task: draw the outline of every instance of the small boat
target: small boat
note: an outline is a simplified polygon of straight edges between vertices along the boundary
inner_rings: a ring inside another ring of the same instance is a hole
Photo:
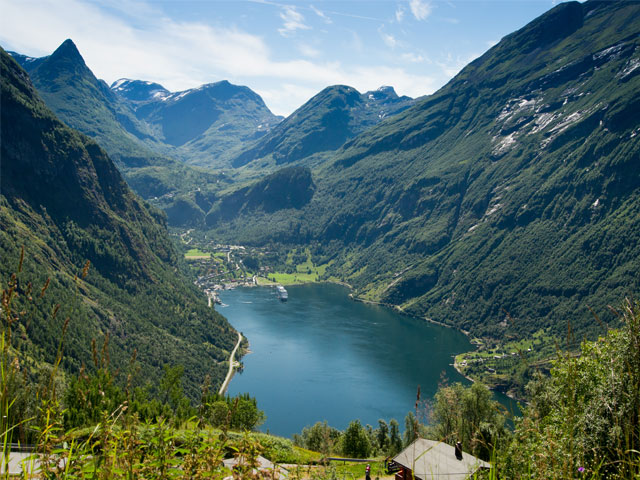
[[[288,293],[284,287],[280,285],[276,286],[276,292],[278,297],[282,302],[286,302],[288,299]]]

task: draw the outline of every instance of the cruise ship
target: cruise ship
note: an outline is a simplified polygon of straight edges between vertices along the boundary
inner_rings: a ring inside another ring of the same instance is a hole
[[[286,290],[283,286],[279,285],[277,286],[276,287],[276,292],[278,296],[278,297],[282,302],[286,302],[288,298],[288,294]]]

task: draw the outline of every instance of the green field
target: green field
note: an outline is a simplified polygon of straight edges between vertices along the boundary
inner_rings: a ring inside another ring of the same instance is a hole
[[[211,253],[205,252],[197,248],[192,248],[185,253],[185,259],[189,260],[206,259],[211,258]]]
[[[291,273],[279,272],[270,273],[266,280],[273,283],[279,283],[283,285],[292,285],[318,282],[324,279],[326,270],[330,263],[317,266],[312,263],[311,254],[308,248],[301,254],[306,255],[306,261],[295,264],[295,272]],[[296,251],[295,249],[288,254],[286,265],[294,265],[293,259]]]

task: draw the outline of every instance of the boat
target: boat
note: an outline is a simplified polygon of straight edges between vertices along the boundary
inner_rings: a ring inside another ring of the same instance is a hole
[[[276,292],[278,297],[282,302],[286,302],[288,299],[288,293],[284,287],[280,285],[276,285]]]

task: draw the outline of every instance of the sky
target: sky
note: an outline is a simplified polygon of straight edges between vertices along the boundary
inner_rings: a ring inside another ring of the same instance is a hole
[[[363,93],[384,85],[393,86],[398,94],[416,97],[433,93],[471,61],[481,55],[506,35],[520,28],[555,5],[559,0],[318,0],[310,1],[220,0],[0,0],[0,44],[4,49],[35,57],[50,55],[66,38],[72,38],[93,74],[110,84],[122,77],[157,82],[171,91],[180,91],[223,80],[247,86],[258,93],[274,114],[287,116],[328,85],[348,84]]]

